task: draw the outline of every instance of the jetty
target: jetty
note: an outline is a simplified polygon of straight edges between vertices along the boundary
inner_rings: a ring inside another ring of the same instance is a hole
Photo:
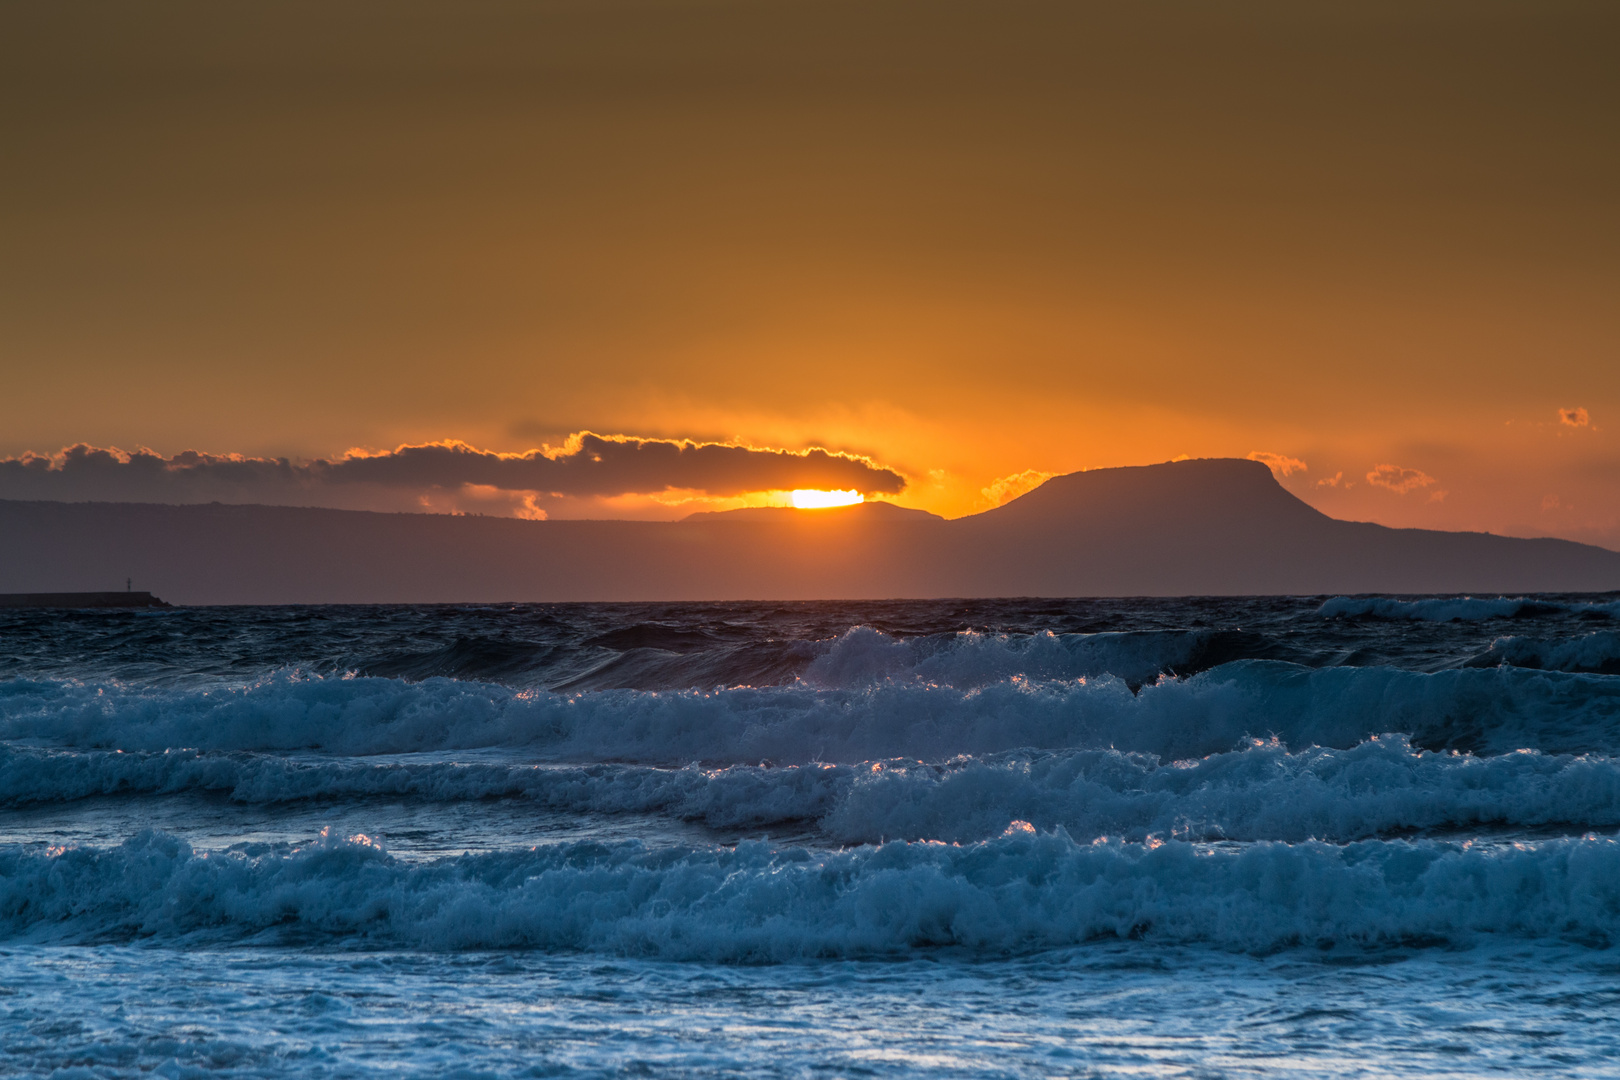
[[[34,608],[83,609],[167,608],[172,606],[146,591],[107,591],[95,592],[0,593],[0,609]]]

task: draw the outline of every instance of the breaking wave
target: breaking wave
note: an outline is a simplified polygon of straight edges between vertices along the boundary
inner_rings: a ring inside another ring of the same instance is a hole
[[[852,763],[902,757],[931,761],[1021,749],[1119,749],[1174,761],[1232,750],[1248,737],[1276,737],[1291,750],[1315,745],[1345,749],[1382,732],[1405,732],[1419,748],[1498,753],[1527,748],[1552,753],[1620,753],[1620,678],[1495,666],[1424,673],[1379,667],[1313,669],[1276,661],[1243,660],[1184,678],[1162,678],[1135,691],[1119,677],[1038,680],[1019,676],[967,689],[914,679],[886,680],[838,690],[807,685],[706,691],[611,691],[566,695],[443,679],[409,683],[397,679],[318,677],[288,671],[245,687],[180,690],[21,680],[0,681],[0,738],[86,748],[317,751],[347,755],[520,747],[552,759],[666,763]]]
[[[842,687],[879,680],[906,679],[943,682],[965,688],[1020,674],[1035,678],[1073,678],[1115,674],[1135,687],[1166,674],[1189,674],[1241,658],[1282,658],[1278,644],[1263,635],[1235,630],[1159,630],[1088,633],[997,633],[974,631],[897,636],[862,625],[828,639],[735,640],[718,632],[639,623],[586,638],[575,647],[547,646],[465,635],[442,647],[425,651],[389,653],[348,662],[353,674],[414,680],[445,677],[574,692],[611,689],[657,690],[790,684],[797,680],[820,687]]]
[[[778,767],[668,768],[602,763],[576,766],[475,762],[303,759],[241,753],[72,751],[0,748],[0,805],[15,807],[112,795],[209,793],[247,804],[331,803],[380,798],[442,803],[514,798],[548,810],[582,814],[661,814],[723,830],[811,822],[830,843],[859,844],[893,839],[968,842],[995,836],[1013,819],[1087,838],[1104,835],[1142,841],[1154,836],[1199,840],[1351,841],[1386,835],[1469,829],[1559,829],[1567,834],[1620,827],[1620,763],[1612,758],[1519,753],[1489,757],[1416,751],[1403,736],[1384,736],[1345,750],[1314,748],[1292,754],[1276,742],[1258,742],[1233,752],[1167,765],[1148,755],[1100,749],[1004,754],[929,764],[911,760]]]
[[[898,638],[867,627],[858,627],[827,643],[824,651],[799,676],[804,684],[829,689],[847,689],[879,682],[916,681],[966,689],[985,686],[1017,676],[1041,681],[1115,676],[1134,688],[1167,675],[1189,675],[1237,660],[1278,658],[1282,647],[1263,635],[1235,630],[1174,630],[1061,634],[994,634],[969,631],[956,634]]]
[[[411,864],[398,861],[365,837],[323,839],[306,847],[199,852],[172,836],[146,831],[114,848],[0,849],[0,934],[12,941],[168,940],[273,942],[334,940],[378,947],[575,950],[667,958],[744,961],[892,955],[938,947],[992,955],[1036,951],[1105,937],[1208,943],[1239,950],[1476,941],[1483,935],[1607,942],[1620,930],[1620,843],[1595,837],[1502,845],[1434,841],[1241,845],[1083,843],[1015,821],[1000,838],[967,846],[900,843],[823,853],[744,842],[735,848],[663,849],[637,843],[557,845]]]

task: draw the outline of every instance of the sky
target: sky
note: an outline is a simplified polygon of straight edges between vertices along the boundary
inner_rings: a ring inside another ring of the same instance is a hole
[[[655,0],[327,0],[251,5],[160,2],[5,5],[0,26],[0,497],[260,501],[566,517],[662,517],[771,500],[792,486],[841,485],[951,517],[985,510],[1055,473],[1192,456],[1259,456],[1296,495],[1338,518],[1620,543],[1620,14],[1612,2],[1462,0],[1096,3],[1079,0]]]

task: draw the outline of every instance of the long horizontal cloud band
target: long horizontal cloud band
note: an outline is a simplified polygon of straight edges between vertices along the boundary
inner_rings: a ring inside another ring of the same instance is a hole
[[[585,432],[570,442],[569,452],[553,457],[536,451],[520,456],[499,455],[458,444],[406,446],[386,455],[346,458],[327,467],[328,476],[335,481],[357,480],[401,486],[479,484],[508,490],[539,491],[561,494],[607,496],[684,488],[724,496],[771,489],[830,488],[892,493],[902,490],[906,481],[897,473],[861,458],[814,449],[802,453],[712,443],[608,438]]]
[[[146,450],[128,454],[79,444],[53,456],[31,455],[0,460],[0,498],[41,499],[165,500],[188,499],[225,490],[248,497],[261,490],[266,499],[285,497],[290,491],[356,484],[407,490],[453,489],[468,485],[569,497],[605,497],[687,490],[718,496],[800,488],[853,489],[868,493],[895,493],[905,488],[904,476],[862,457],[816,449],[800,452],[690,441],[602,436],[587,432],[572,437],[561,451],[504,455],[453,442],[407,446],[385,453],[296,462],[287,459],[210,455],[187,451],[168,458]]]

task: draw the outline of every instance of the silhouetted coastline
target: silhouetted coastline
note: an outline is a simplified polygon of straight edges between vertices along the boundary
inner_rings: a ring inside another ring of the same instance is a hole
[[[1145,596],[1497,592],[1598,592],[1620,588],[1620,553],[1570,541],[1395,528],[1329,518],[1284,490],[1260,462],[1204,459],[1062,475],[995,510],[949,521],[880,504],[826,510],[694,515],[680,522],[546,521],[240,505],[0,502],[0,589],[65,590],[133,574],[180,603],[316,603]]]

